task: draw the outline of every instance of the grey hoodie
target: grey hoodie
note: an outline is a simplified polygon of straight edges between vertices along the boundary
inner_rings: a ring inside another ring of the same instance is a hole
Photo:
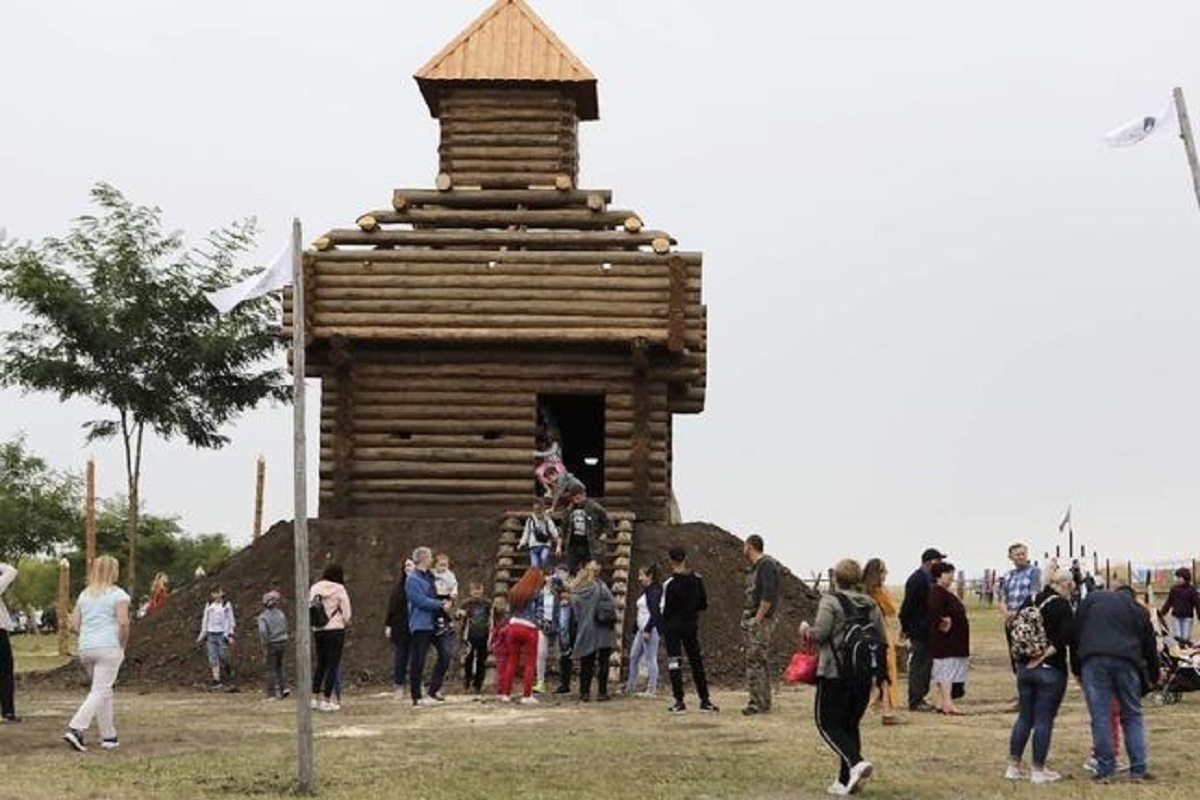
[[[286,617],[283,611],[277,607],[268,607],[258,615],[257,620],[259,635],[264,644],[287,641],[289,637]]]

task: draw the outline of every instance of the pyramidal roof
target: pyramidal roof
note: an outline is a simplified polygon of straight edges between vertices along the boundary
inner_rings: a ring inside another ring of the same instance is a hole
[[[497,0],[487,10],[418,71],[415,76],[433,115],[438,117],[440,90],[448,82],[537,82],[571,84],[579,100],[580,119],[597,119],[598,113],[595,87],[596,77],[523,0]]]

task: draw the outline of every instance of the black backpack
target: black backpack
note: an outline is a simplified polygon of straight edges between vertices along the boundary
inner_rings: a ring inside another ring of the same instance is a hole
[[[840,592],[833,592],[841,606],[844,617],[844,627],[840,641],[834,641],[833,653],[838,672],[848,692],[857,695],[869,694],[871,689],[885,673],[886,644],[881,638],[878,630],[871,620],[871,604],[856,604]]]
[[[325,628],[329,621],[329,616],[325,609],[322,595],[316,595],[310,602],[309,611],[310,623],[310,627],[317,630]]]

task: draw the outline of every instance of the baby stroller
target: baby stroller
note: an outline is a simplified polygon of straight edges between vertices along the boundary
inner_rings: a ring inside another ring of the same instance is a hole
[[[1154,693],[1154,700],[1157,704],[1164,705],[1179,703],[1184,693],[1200,690],[1200,650],[1193,649],[1190,644],[1180,642],[1171,635],[1162,619],[1158,617],[1156,627],[1159,645],[1159,664],[1166,676],[1166,680]]]

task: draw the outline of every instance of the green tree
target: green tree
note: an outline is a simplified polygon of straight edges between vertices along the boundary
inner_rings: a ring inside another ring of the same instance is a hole
[[[291,395],[282,368],[265,364],[284,344],[277,331],[278,302],[267,297],[240,304],[231,314],[219,315],[203,294],[243,278],[250,270],[237,270],[234,262],[254,244],[255,223],[248,219],[211,232],[202,246],[186,247],[179,232],[163,233],[159,208],[134,205],[112,186],[100,183],[90,193],[99,213],[78,218],[64,238],[47,238],[38,244],[20,243],[0,244],[0,295],[25,312],[32,321],[3,335],[4,353],[0,357],[0,384],[56,393],[61,399],[88,398],[112,413],[85,424],[87,441],[118,437],[123,445],[128,497],[128,583],[136,591],[142,445],[147,430],[166,440],[181,437],[194,447],[216,448],[228,443],[220,428],[264,399],[287,400]]]
[[[57,600],[58,578],[58,563],[56,559],[38,558],[23,558],[16,565],[19,571],[18,578],[5,593],[5,604],[12,609],[48,608],[54,606]]]
[[[44,460],[28,451],[23,436],[18,436],[0,444],[0,558],[14,561],[22,557],[50,554],[59,546],[81,536],[82,527],[80,482],[77,476],[50,469]]]
[[[225,536],[218,533],[193,536],[183,531],[178,518],[138,512],[139,557],[145,576],[150,577],[161,571],[169,576],[172,586],[178,586],[193,578],[196,568],[202,566],[207,574],[232,555],[233,550]],[[127,574],[127,558],[120,555],[128,552],[128,503],[126,497],[102,498],[98,503],[96,518],[97,551],[101,554],[116,554],[121,564],[123,577]],[[84,585],[84,553],[72,552],[67,556],[71,564],[72,582],[77,592]],[[129,590],[135,601],[141,596]]]

